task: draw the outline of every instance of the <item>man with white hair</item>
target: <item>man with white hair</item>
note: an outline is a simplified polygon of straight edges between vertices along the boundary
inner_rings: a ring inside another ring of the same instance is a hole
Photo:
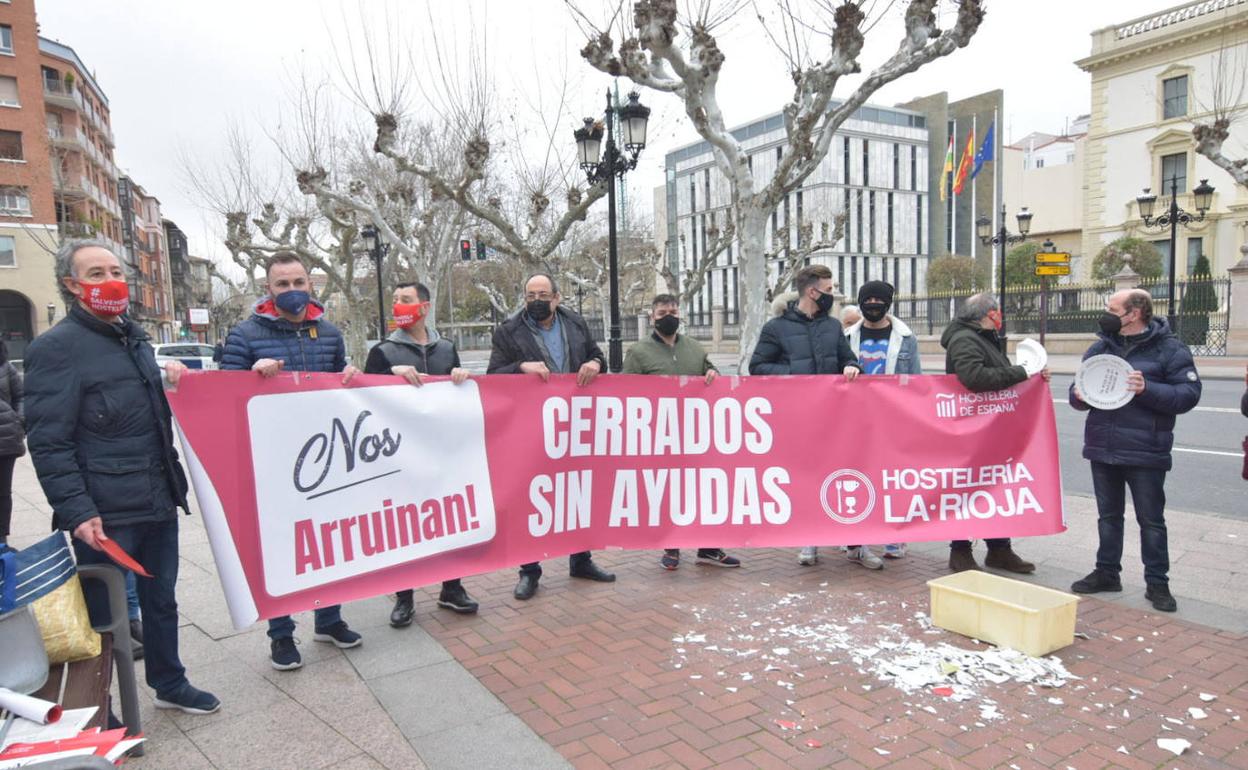
[[[110,539],[144,566],[153,577],[138,577],[137,591],[143,619],[146,681],[156,691],[156,708],[177,709],[190,714],[207,714],[219,710],[219,699],[190,685],[178,652],[178,616],[175,590],[179,561],[177,508],[188,512],[187,483],[173,440],[171,413],[147,333],[126,315],[130,299],[125,269],[106,241],[66,241],[60,246],[54,270],[69,311],[56,326],[33,341],[26,352],[25,403],[29,450],[57,528],[73,533],[78,564],[113,564],[102,548]],[[83,588],[94,623],[107,622],[108,605],[103,586],[93,581]],[[186,367],[173,361],[164,368],[169,383],[176,386]]]

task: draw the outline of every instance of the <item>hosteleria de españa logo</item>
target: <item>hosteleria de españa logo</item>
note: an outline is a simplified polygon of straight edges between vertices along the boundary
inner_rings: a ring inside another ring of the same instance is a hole
[[[829,475],[823,482],[820,493],[822,506],[829,517],[840,523],[850,525],[860,522],[867,518],[874,508],[877,500],[877,494],[872,483],[865,474],[853,469],[840,469]]]

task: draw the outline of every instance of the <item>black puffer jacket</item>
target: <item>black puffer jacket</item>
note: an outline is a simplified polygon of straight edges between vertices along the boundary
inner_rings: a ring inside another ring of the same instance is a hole
[[[364,370],[368,374],[391,374],[391,366],[413,366],[421,373],[433,375],[449,375],[453,369],[461,365],[458,353],[453,342],[440,336],[432,328],[428,332],[430,342],[423,345],[416,343],[403,329],[398,329],[370,350]]]
[[[846,366],[858,366],[858,360],[853,351],[839,321],[819,312],[812,319],[799,311],[795,302],[790,302],[779,317],[771,319],[764,325],[749,364],[750,375],[763,375],[840,374]]]
[[[487,370],[488,374],[514,374],[520,372],[520,365],[525,362],[546,362],[547,357],[525,320],[525,310],[521,311],[495,328],[492,340],[492,348]],[[591,360],[597,360],[603,372],[607,369],[605,357],[590,333],[587,324],[581,316],[561,306],[556,309],[568,344],[568,357],[566,364],[568,372],[576,373],[583,364]]]
[[[23,423],[23,377],[11,363],[0,357],[0,457],[10,457],[21,456],[25,454]]]
[[[1095,462],[1170,470],[1172,462],[1173,431],[1176,415],[1191,411],[1199,402],[1202,386],[1188,347],[1171,333],[1166,318],[1153,317],[1143,337],[1127,350],[1122,337],[1098,333],[1099,339],[1084,353],[1084,359],[1101,354],[1115,355],[1123,358],[1144,376],[1146,389],[1117,410],[1098,410],[1074,396],[1074,384],[1070,386],[1070,404],[1078,410],[1090,410],[1085,425],[1083,457]]]
[[[26,353],[25,410],[29,446],[35,470],[54,513],[54,526],[69,531],[98,514],[107,527],[173,519],[176,507],[186,508],[187,485],[173,442],[171,415],[147,333],[124,316],[121,324],[104,323],[75,304],[64,319],[32,342]]]
[[[982,328],[978,323],[958,319],[950,324],[942,334],[941,344],[946,350],[946,373],[956,375],[963,386],[974,392],[981,392],[1001,390],[1022,382],[1029,378],[1026,370],[1020,365],[1013,365],[999,346],[999,337],[995,331]]]

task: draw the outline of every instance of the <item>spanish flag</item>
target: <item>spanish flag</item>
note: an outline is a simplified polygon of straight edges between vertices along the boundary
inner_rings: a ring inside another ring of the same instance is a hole
[[[949,141],[944,164],[940,180],[940,188],[939,192],[941,202],[945,201],[947,197],[947,192],[949,175],[953,172],[954,150],[954,139],[951,134]]]
[[[960,160],[953,185],[953,191],[955,195],[961,194],[973,164],[975,152],[975,145],[974,127],[968,134],[967,142]]]

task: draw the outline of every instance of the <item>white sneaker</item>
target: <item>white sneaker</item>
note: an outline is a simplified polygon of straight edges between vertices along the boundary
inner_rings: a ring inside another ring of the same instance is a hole
[[[867,569],[878,570],[884,567],[883,560],[872,552],[864,545],[848,549],[847,558],[851,561],[856,562]]]
[[[802,547],[798,560],[799,565],[806,566],[814,565],[818,560],[818,549],[814,546]]]

